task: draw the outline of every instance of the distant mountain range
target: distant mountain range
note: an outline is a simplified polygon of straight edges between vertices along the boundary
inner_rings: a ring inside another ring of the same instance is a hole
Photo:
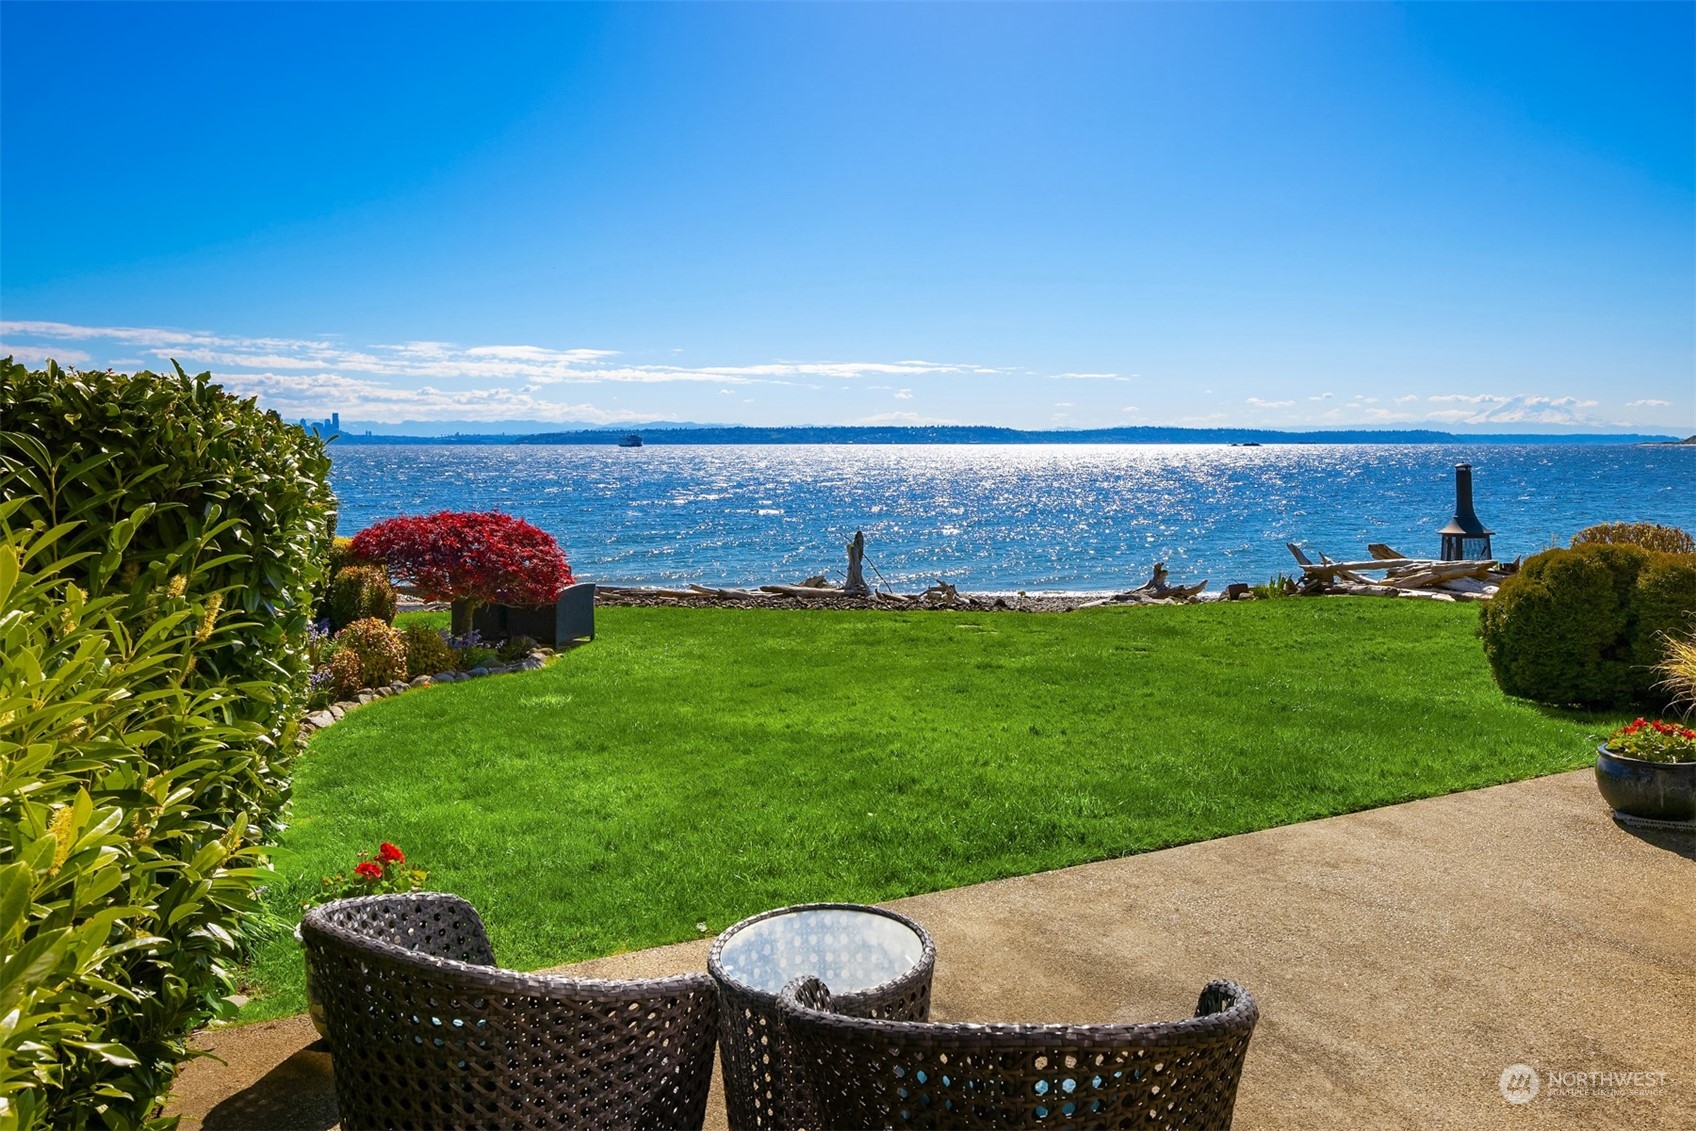
[[[1105,443],[1180,444],[1602,444],[1679,442],[1675,436],[1639,434],[1452,433],[1434,430],[1328,430],[1299,432],[1241,428],[1126,427],[1066,430],[1024,430],[985,426],[811,426],[757,427],[667,422],[522,433],[446,431],[451,425],[471,422],[440,422],[434,434],[382,434],[342,431],[338,444],[479,444],[610,445],[634,431],[649,445],[708,444],[1093,444]]]

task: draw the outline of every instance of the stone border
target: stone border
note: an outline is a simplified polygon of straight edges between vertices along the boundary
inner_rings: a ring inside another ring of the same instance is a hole
[[[299,724],[300,735],[303,740],[316,731],[332,725],[357,707],[411,690],[438,684],[456,683],[486,676],[540,670],[554,653],[550,649],[538,648],[513,664],[481,666],[462,672],[442,672],[431,675],[420,675],[407,682],[398,681],[382,687],[361,689],[350,698],[304,715]]]

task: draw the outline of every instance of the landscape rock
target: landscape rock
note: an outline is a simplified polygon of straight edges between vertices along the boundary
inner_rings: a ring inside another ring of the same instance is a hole
[[[410,686],[414,688],[428,686],[434,681],[433,677],[428,675],[420,675],[411,680]]]
[[[432,678],[434,682],[449,683],[455,682],[457,677],[456,673],[448,672],[442,672],[434,675]]]
[[[335,704],[328,708],[328,712],[332,717],[333,720],[339,720],[345,716],[345,708],[339,704]]]
[[[1234,601],[1243,597],[1249,593],[1251,588],[1247,583],[1232,583],[1225,588],[1225,599],[1229,601]]]
[[[472,677],[478,677],[490,674],[489,669],[484,666],[473,667],[467,674]]]
[[[374,697],[374,693],[368,690],[362,690],[354,697],[357,704],[362,705],[370,703]]]
[[[329,726],[336,720],[329,710],[321,710],[310,715],[303,721],[315,728],[320,728]]]

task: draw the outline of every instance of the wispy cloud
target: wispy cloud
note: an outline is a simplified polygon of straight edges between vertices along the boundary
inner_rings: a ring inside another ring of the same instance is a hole
[[[171,360],[225,370],[332,372],[378,378],[492,380],[541,384],[622,382],[631,383],[707,382],[722,384],[779,383],[796,379],[857,379],[865,377],[999,373],[976,364],[907,360],[893,362],[781,360],[768,363],[735,366],[611,363],[619,351],[596,348],[557,349],[525,344],[472,345],[435,341],[420,341],[354,346],[318,338],[243,337],[165,328],[87,326],[45,321],[0,321],[0,334],[36,340],[15,348],[19,355],[70,357],[64,343],[106,342],[140,350],[162,364]],[[87,350],[78,349],[76,364],[93,360]]]
[[[1136,375],[1125,376],[1116,373],[1068,372],[1062,372],[1048,375],[1049,379],[1060,380],[1102,380],[1122,382],[1127,382],[1133,379]]]
[[[174,360],[189,368],[208,368],[229,388],[259,397],[262,404],[287,416],[316,415],[335,407],[346,417],[385,421],[440,418],[496,419],[513,418],[612,420],[652,417],[651,411],[609,410],[547,398],[544,391],[555,386],[711,384],[723,391],[755,385],[818,387],[817,380],[856,381],[866,378],[965,377],[1009,372],[976,364],[911,359],[880,361],[782,359],[747,365],[689,365],[636,362],[604,347],[554,348],[522,343],[468,345],[430,340],[354,345],[328,337],[248,337],[174,328],[78,325],[60,321],[0,321],[6,351],[34,365],[51,356],[71,366],[108,366],[121,353],[131,368],[162,368]],[[912,399],[913,391],[903,388],[896,398]]]
[[[20,363],[39,367],[51,358],[65,365],[80,366],[92,362],[93,358],[88,352],[79,349],[47,346],[38,344],[22,344],[0,341],[0,357],[10,356]]]
[[[1293,407],[1295,402],[1291,400],[1270,401],[1257,397],[1250,397],[1246,399],[1246,403],[1256,408],[1263,409],[1277,409]]]
[[[1671,402],[1665,400],[1654,399],[1641,399],[1626,403],[1626,407],[1671,407]]]
[[[652,414],[629,410],[610,410],[586,403],[570,403],[537,398],[531,390],[500,387],[447,390],[429,386],[401,389],[378,382],[329,373],[309,374],[225,374],[219,381],[237,395],[259,397],[262,404],[287,418],[318,416],[328,404],[336,406],[350,419],[362,417],[380,421],[453,419],[613,422],[651,418]]]

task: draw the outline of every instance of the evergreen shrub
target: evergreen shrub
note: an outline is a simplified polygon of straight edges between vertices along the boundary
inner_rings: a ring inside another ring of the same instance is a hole
[[[1509,694],[1552,704],[1603,707],[1658,703],[1665,698],[1656,669],[1667,651],[1669,637],[1688,627],[1696,609],[1696,556],[1652,552],[1630,543],[1588,542],[1569,549],[1552,549],[1531,557],[1484,608],[1479,629],[1497,683]]]
[[[1,1124],[18,1127],[151,1126],[193,1029],[228,1011],[244,927],[266,876],[261,849],[283,807],[308,672],[307,627],[334,521],[323,442],[213,385],[208,375],[85,373],[27,367],[0,360],[0,738],[0,1074]]]
[[[429,675],[458,670],[458,656],[439,630],[423,625],[408,625],[403,631],[406,651],[406,667],[410,676]]]
[[[396,617],[398,598],[385,570],[380,565],[345,565],[336,573],[330,585],[327,603],[327,612],[333,629],[339,630],[360,620],[374,618],[391,625]]]
[[[349,654],[358,657],[360,687],[375,688],[408,678],[407,646],[401,634],[378,617],[369,617],[353,622],[336,635],[336,640],[342,647],[335,660]]]

